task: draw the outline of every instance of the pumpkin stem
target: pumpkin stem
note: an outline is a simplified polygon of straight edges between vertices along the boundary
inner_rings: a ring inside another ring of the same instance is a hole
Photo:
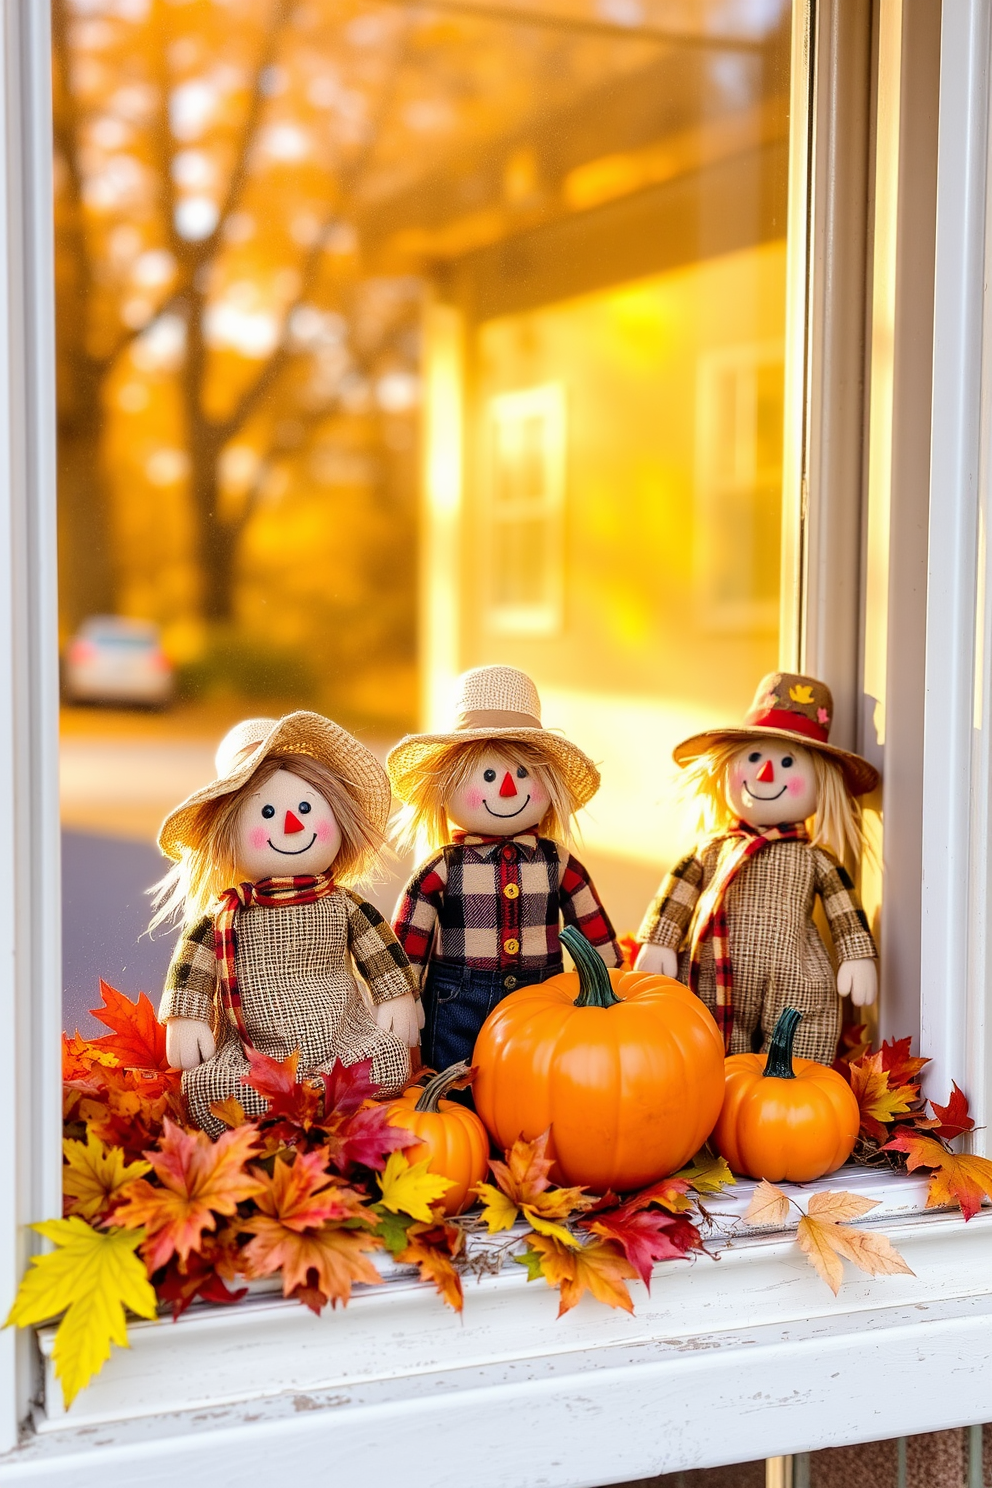
[[[418,1112],[438,1113],[439,1109],[439,1101],[446,1096],[449,1091],[460,1082],[467,1083],[464,1077],[470,1074],[470,1067],[466,1062],[462,1061],[450,1066],[433,1076],[424,1088],[414,1108]]]
[[[793,1066],[793,1049],[796,1032],[803,1015],[799,1010],[785,1007],[779,1016],[770,1040],[763,1076],[787,1079],[796,1078]]]
[[[584,935],[573,926],[566,926],[561,930],[560,939],[572,956],[579,978],[580,990],[573,1006],[607,1008],[622,1001],[613,991],[608,970],[602,959]]]

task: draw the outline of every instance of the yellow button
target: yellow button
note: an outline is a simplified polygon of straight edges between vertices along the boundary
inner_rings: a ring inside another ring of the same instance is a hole
[[[516,954],[519,950],[519,942],[514,938],[510,938],[504,941],[503,946],[504,951],[510,955]]]
[[[509,899],[515,899],[519,896],[520,890],[518,885],[514,883],[508,883],[503,890],[504,896]]]

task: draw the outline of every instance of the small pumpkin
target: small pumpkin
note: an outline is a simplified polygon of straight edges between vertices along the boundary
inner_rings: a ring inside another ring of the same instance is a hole
[[[766,1054],[742,1053],[729,1056],[725,1062],[725,1097],[711,1141],[735,1173],[775,1182],[786,1180],[806,1183],[839,1169],[852,1154],[860,1125],[859,1103],[841,1074],[823,1064],[793,1056],[794,1039],[802,1014],[788,1007],[779,1015]]]
[[[468,1074],[469,1066],[463,1062],[451,1066],[433,1077],[425,1087],[414,1087],[386,1105],[390,1124],[406,1128],[420,1140],[403,1151],[410,1164],[429,1160],[429,1172],[453,1181],[442,1200],[444,1214],[450,1216],[462,1213],[475,1201],[474,1186],[486,1179],[489,1162],[489,1140],[485,1127],[474,1111],[456,1101],[443,1099],[447,1092]]]
[[[510,994],[497,1005],[481,1029],[472,1058],[477,1070],[473,1091],[476,1107],[498,1147],[508,1149],[519,1136],[531,1141],[550,1128],[549,1155],[555,1159],[553,1174],[557,1182],[585,1185],[598,1192],[634,1190],[671,1173],[686,1163],[705,1142],[719,1111],[723,1093],[723,1043],[714,1021],[702,1002],[680,982],[662,976],[634,971],[609,971],[597,952],[576,929],[567,926],[560,935],[577,968]]]

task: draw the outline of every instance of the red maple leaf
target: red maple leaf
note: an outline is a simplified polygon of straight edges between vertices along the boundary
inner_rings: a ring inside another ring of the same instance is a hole
[[[386,1109],[379,1105],[357,1111],[339,1124],[336,1129],[328,1126],[328,1154],[331,1165],[346,1176],[354,1166],[360,1165],[381,1173],[390,1153],[411,1145],[417,1140],[407,1129],[390,1125]]]
[[[974,1121],[969,1112],[969,1107],[967,1099],[956,1083],[952,1081],[952,1093],[947,1106],[942,1106],[934,1101],[929,1102],[938,1119],[933,1129],[943,1140],[950,1141],[966,1132],[974,1129]]]
[[[911,1038],[908,1036],[902,1039],[883,1042],[879,1052],[881,1057],[881,1068],[890,1074],[890,1084],[893,1088],[901,1084],[918,1084],[917,1076],[930,1060],[926,1058],[914,1057],[910,1055]]]
[[[329,1073],[321,1073],[320,1079],[324,1087],[324,1105],[325,1121],[334,1113],[347,1116],[357,1112],[364,1102],[377,1097],[380,1087],[370,1078],[373,1062],[371,1057],[347,1067],[338,1059]]]
[[[589,1221],[579,1221],[595,1234],[618,1243],[628,1261],[637,1271],[649,1291],[653,1262],[686,1257],[687,1250],[701,1248],[701,1238],[695,1226],[688,1221],[677,1216],[655,1210],[651,1211],[631,1205],[625,1205],[609,1214],[600,1215]]]
[[[93,1017],[113,1031],[109,1034],[90,1041],[95,1048],[112,1052],[126,1068],[165,1070],[169,1068],[165,1050],[165,1026],[159,1022],[149,998],[141,992],[136,1003],[101,979],[100,986],[103,1007],[90,1010]]]
[[[617,937],[617,941],[623,957],[623,968],[632,969],[640,948],[640,943],[633,934],[628,932]]]
[[[250,1072],[242,1078],[242,1083],[253,1089],[265,1099],[268,1107],[262,1123],[278,1122],[280,1131],[288,1142],[307,1135],[317,1120],[322,1102],[322,1090],[315,1081],[297,1082],[299,1051],[295,1051],[285,1061],[279,1061],[248,1046],[246,1050]]]
[[[236,1275],[238,1264],[237,1234],[233,1228],[226,1228],[214,1235],[204,1234],[201,1238],[200,1250],[191,1252],[184,1263],[176,1254],[171,1257],[162,1273],[157,1274],[154,1284],[159,1299],[171,1306],[173,1320],[177,1320],[195,1299],[221,1305],[237,1303],[247,1294],[247,1286],[233,1291],[226,1284]]]

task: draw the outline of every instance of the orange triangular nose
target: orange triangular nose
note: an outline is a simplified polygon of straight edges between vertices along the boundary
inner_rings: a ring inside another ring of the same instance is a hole
[[[517,789],[511,773],[507,771],[502,782],[499,793],[500,797],[506,798],[515,796],[517,793]]]
[[[284,828],[284,833],[288,835],[305,830],[303,824],[292,811],[288,810],[285,817]]]
[[[773,783],[775,778],[772,762],[769,758],[762,766],[756,777],[758,782],[767,783]]]

